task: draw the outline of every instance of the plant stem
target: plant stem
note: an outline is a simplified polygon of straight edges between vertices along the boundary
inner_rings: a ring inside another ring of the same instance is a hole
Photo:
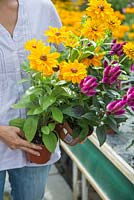
[[[121,64],[127,57],[126,55],[119,63]]]

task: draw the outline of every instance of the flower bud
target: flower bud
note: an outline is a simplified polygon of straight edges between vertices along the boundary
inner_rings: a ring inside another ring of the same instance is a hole
[[[129,88],[127,92],[127,95],[132,94],[130,93],[134,92],[134,86],[130,88]]]
[[[115,100],[115,101],[108,104],[106,108],[107,112],[107,114],[111,114],[118,115],[124,114],[125,112],[124,108],[126,104],[126,101],[124,100]]]
[[[107,67],[108,65],[108,63],[105,59],[103,62],[104,67]]]
[[[88,76],[81,81],[79,87],[80,85],[81,91],[81,92],[89,96],[93,96],[96,92],[96,90],[95,90],[98,85],[97,80],[97,79],[91,76]]]
[[[134,92],[133,92],[127,96],[127,104],[128,106],[132,106],[133,108],[134,104]]]
[[[107,66],[107,68],[106,66],[103,73],[105,78],[105,76],[108,77],[109,76],[111,68],[111,66]]]
[[[133,72],[134,72],[134,64],[132,64],[130,68],[130,71]]]

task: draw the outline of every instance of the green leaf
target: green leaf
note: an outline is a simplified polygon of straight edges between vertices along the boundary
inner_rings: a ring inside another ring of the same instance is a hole
[[[17,128],[23,129],[24,123],[25,123],[25,119],[19,118],[15,118],[17,119],[13,119],[9,121],[9,125],[12,126],[19,127]]]
[[[54,103],[55,103],[56,99],[54,96],[44,96],[43,100],[42,101],[42,105],[41,105],[43,110],[45,110]]]
[[[89,132],[88,126],[84,128],[80,133],[80,137],[81,141],[85,139],[87,136]]]
[[[52,131],[55,129],[55,123],[49,123],[48,126],[51,132]]]
[[[33,106],[27,113],[27,115],[35,115],[39,114],[43,112],[43,109],[39,106]]]
[[[28,116],[24,124],[23,130],[25,134],[26,139],[30,142],[32,141],[35,135],[37,130],[38,120],[38,116]]]
[[[92,126],[97,126],[99,123],[98,118],[99,117],[95,116],[95,112],[88,112],[90,113],[86,113],[80,117],[87,119],[89,124]]]
[[[68,95],[64,89],[60,86],[55,86],[55,88],[52,93],[52,95],[56,97],[61,96],[67,96]]]
[[[56,135],[52,132],[51,131],[49,135],[42,134],[44,135],[42,136],[43,142],[47,149],[52,153],[54,152],[57,144],[58,139],[57,139]]]
[[[107,96],[108,94],[111,98],[112,97],[120,98],[120,95],[117,91],[113,90],[109,89],[111,90],[107,90]]]
[[[130,145],[126,147],[126,151],[127,150],[132,146],[134,145],[134,140],[132,140]]]
[[[29,72],[30,70],[30,66],[28,61],[24,61],[21,65],[21,69],[25,71],[25,72]]]
[[[62,85],[66,84],[66,81],[64,80],[60,80],[62,81],[58,81],[55,85]]]
[[[42,133],[46,135],[49,135],[50,131],[49,127],[47,126],[43,126],[41,129]]]
[[[25,96],[29,96],[33,94],[37,96],[42,94],[42,90],[43,92],[42,88],[31,86],[33,87],[31,87],[26,91]]]
[[[29,82],[30,80],[26,78],[22,79],[17,83],[21,84],[25,82]]]
[[[75,97],[75,95],[76,95],[74,91],[73,91],[68,87],[62,87],[62,89],[66,92],[66,96]]]
[[[117,124],[124,122],[127,122],[125,121],[129,118],[128,117],[124,115],[118,116],[115,115],[114,118],[116,120]]]
[[[30,97],[22,97],[22,99],[17,103],[12,105],[12,108],[18,109],[21,108],[28,108],[29,106],[30,101]]]
[[[79,51],[77,49],[73,48],[70,54],[70,58],[69,59],[73,62],[79,55]]]
[[[94,52],[88,51],[86,51],[81,55],[80,60],[81,60],[88,57],[89,56],[94,55]]]
[[[56,107],[52,107],[51,110],[53,119],[58,122],[61,123],[62,123],[63,119],[63,114],[60,109]]]
[[[77,113],[75,113],[73,108],[72,107],[71,105],[70,107],[68,107],[62,110],[63,114],[65,114],[71,117],[77,118],[81,118],[80,117]]]
[[[106,140],[106,134],[104,126],[99,126],[101,127],[97,127],[96,132],[97,137],[99,141],[100,146],[102,146]]]
[[[118,125],[115,119],[114,120],[114,116],[109,116],[105,119],[104,123],[106,124],[113,129],[116,133],[120,133],[118,129]]]

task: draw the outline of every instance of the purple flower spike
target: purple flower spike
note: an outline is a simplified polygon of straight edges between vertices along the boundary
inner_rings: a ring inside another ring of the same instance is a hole
[[[116,39],[114,39],[113,41],[112,39],[112,44],[110,45],[111,49],[116,42]]]
[[[130,108],[132,109],[133,112],[134,110],[134,106]]]
[[[104,67],[107,67],[108,65],[108,63],[105,59],[103,62]]]
[[[92,96],[96,94],[96,87],[98,86],[97,79],[91,76],[88,76],[82,80],[81,81],[79,87],[80,85],[81,91],[81,92],[87,95],[88,96]]]
[[[96,94],[96,90],[94,89],[92,89],[88,91],[87,96],[94,96]]]
[[[119,76],[121,72],[120,66],[110,67],[112,66],[109,66],[105,67],[103,75],[102,83],[109,84],[107,85],[111,85],[116,82],[117,82]]]
[[[104,78],[106,76],[107,78],[110,74],[111,66],[106,66],[104,70]]]
[[[127,96],[127,102],[128,106],[133,107],[134,107],[134,92],[133,92]]]
[[[115,100],[117,101],[114,101],[108,104],[106,108],[108,112],[112,112],[113,109],[117,102],[121,101],[119,100]]]
[[[129,88],[127,92],[127,95],[132,94],[130,93],[134,92],[134,86],[130,88]]]
[[[120,66],[116,66],[112,68],[110,72],[110,75],[115,75],[119,70],[120,72]]]
[[[116,100],[116,101],[109,103],[106,108],[107,112],[107,114],[109,114],[120,115],[125,113],[124,107],[126,106],[126,101],[124,100]]]
[[[111,45],[110,48],[111,46],[110,55],[115,55],[119,56],[119,57],[124,55],[123,49],[123,45],[127,43],[126,42],[118,43],[116,43],[116,40],[113,40]]]
[[[134,72],[134,64],[132,64],[130,68],[130,71],[133,72]]]
[[[127,111],[125,110],[120,110],[114,113],[116,115],[121,115],[125,113]]]
[[[127,102],[124,100],[119,100],[119,102],[117,102],[115,106],[113,108],[112,112],[116,112],[123,109]]]

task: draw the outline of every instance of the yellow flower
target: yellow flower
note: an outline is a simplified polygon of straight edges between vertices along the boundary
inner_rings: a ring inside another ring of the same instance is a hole
[[[74,48],[77,44],[78,46],[78,37],[75,35],[70,31],[68,31],[66,35],[66,37],[64,41],[62,42],[66,45],[64,46],[67,46]]]
[[[118,19],[122,21],[125,20],[125,14],[124,16],[121,12],[120,14],[120,11],[114,11],[115,16],[119,18]]]
[[[50,27],[49,26],[49,31],[48,29],[45,33],[45,35],[49,36],[48,37],[47,41],[51,43],[57,44],[58,45],[63,42],[66,34],[66,27],[63,27],[59,29],[60,28]]]
[[[88,67],[81,63],[78,63],[78,60],[76,60],[72,63],[73,62],[68,63],[66,62],[62,62],[60,65],[60,74],[59,76],[60,80],[72,81],[70,82],[74,83],[80,83],[80,82],[83,78],[87,76],[87,71],[86,68]]]
[[[125,8],[125,13],[133,14],[134,12],[134,7],[130,8]]]
[[[106,29],[105,25],[97,21],[89,19],[88,18],[82,29],[82,35],[88,38],[88,39],[96,41],[104,37]]]
[[[110,15],[106,21],[107,25],[107,29],[111,30],[113,33],[114,30],[118,30],[120,26],[121,22],[116,16],[112,15],[111,16]]]
[[[112,37],[119,39],[123,39],[126,33],[130,31],[130,27],[127,25],[120,25],[118,29],[118,30],[113,31],[112,35],[114,36]]]
[[[88,67],[92,65],[92,66],[96,67],[100,67],[102,64],[102,62],[101,61],[104,56],[105,55],[101,54],[99,55],[95,55],[94,57],[94,55],[88,58],[86,58],[81,62],[84,64]]]
[[[129,34],[128,32],[128,38],[130,39],[134,39],[134,32],[130,32]]]
[[[134,31],[134,24],[131,24],[131,27]]]
[[[31,39],[33,40],[28,40],[25,44],[24,46],[26,50],[31,51],[35,51],[33,50],[37,51],[36,50],[41,48],[45,45],[44,44],[42,40]]]
[[[124,53],[129,57],[127,58],[134,60],[134,42],[130,42],[126,43],[123,47],[123,49]]]
[[[49,76],[53,74],[54,72],[53,68],[55,68],[58,64],[57,58],[59,57],[59,53],[55,52],[54,53],[50,53],[50,48],[49,46],[45,46],[41,48],[36,50],[37,51],[33,51],[28,57],[28,58],[30,62],[30,66],[31,68],[36,70],[40,72],[43,72],[44,75]]]
[[[102,61],[101,61],[104,56],[104,53],[102,52],[100,52],[100,48],[98,47],[96,48],[94,53],[96,54],[94,55],[92,55],[82,60],[82,63],[86,65],[88,68],[89,66],[100,67],[102,65]]]
[[[89,7],[87,9],[87,15],[93,18],[98,19],[101,21],[102,19],[103,21],[113,13],[113,9],[111,8],[111,4],[107,3],[107,1],[105,0],[90,0]]]

